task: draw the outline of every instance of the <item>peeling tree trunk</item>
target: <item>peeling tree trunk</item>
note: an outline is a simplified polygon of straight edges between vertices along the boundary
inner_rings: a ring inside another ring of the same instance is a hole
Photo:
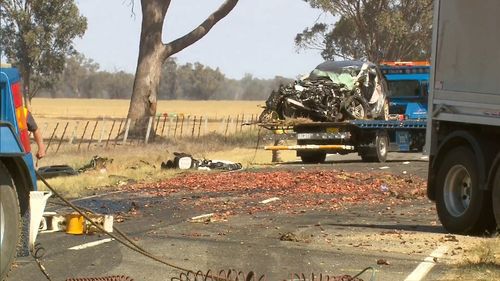
[[[227,0],[200,25],[187,34],[167,44],[162,43],[162,35],[164,19],[170,4],[171,0],[141,0],[142,12],[142,20],[139,55],[134,83],[132,96],[128,113],[128,118],[135,120],[135,126],[131,127],[130,133],[135,135],[140,134],[144,134],[147,126],[148,119],[156,114],[158,90],[159,88],[162,66],[166,59],[194,43],[206,35],[214,25],[231,12],[238,2],[238,0]]]
[[[160,80],[162,65],[165,59],[165,47],[161,40],[164,18],[170,2],[171,1],[151,1],[141,0],[143,16],[141,29],[140,48],[135,78],[133,87],[133,91],[128,114],[128,118],[136,120],[136,125],[130,133],[137,134],[144,132],[147,122],[147,118],[156,114],[157,96]]]

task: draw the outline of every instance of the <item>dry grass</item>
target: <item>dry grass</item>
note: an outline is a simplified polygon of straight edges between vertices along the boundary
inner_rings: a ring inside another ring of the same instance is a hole
[[[49,140],[52,136],[57,143],[63,136],[65,144],[72,138],[77,144],[83,137],[84,141],[92,139],[105,141],[109,138],[113,141],[119,132],[123,132],[125,126],[124,118],[126,117],[129,104],[128,100],[71,99],[53,99],[35,98],[32,102],[34,115],[45,139]],[[247,126],[241,127],[242,121],[249,122],[257,119],[262,110],[258,105],[264,103],[256,101],[191,101],[173,100],[171,101],[159,101],[157,113],[162,116],[157,116],[154,120],[152,128],[156,130],[157,134],[167,137],[188,137],[209,134],[213,132],[230,135],[251,128]],[[169,113],[168,117],[161,115],[163,113]]]
[[[35,116],[47,118],[55,118],[59,117],[68,118],[98,118],[102,117],[121,118],[126,117],[130,100],[80,99],[64,99],[34,98],[32,101],[32,110]],[[254,114],[260,114],[262,110],[259,106],[265,103],[262,101],[198,101],[176,100],[158,101],[157,113],[166,113],[181,114],[195,116],[206,116],[214,118],[219,118],[225,116],[234,116],[244,114],[247,116]]]
[[[487,281],[492,280],[500,280],[500,237],[495,238],[484,239],[467,250],[463,259],[457,264],[453,266],[451,271],[441,280],[483,280]]]

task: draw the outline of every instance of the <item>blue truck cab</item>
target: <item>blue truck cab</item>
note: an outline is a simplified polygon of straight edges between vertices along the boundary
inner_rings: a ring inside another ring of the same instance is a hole
[[[25,256],[34,250],[35,241],[45,205],[50,193],[37,191],[37,185],[35,169],[31,152],[30,140],[26,120],[26,111],[23,105],[23,99],[20,75],[18,69],[0,63],[0,237],[0,280],[4,280],[9,272],[16,256]]]
[[[400,115],[406,120],[423,120],[427,118],[427,106],[430,72],[430,64],[427,62],[385,62],[381,63],[380,68],[386,79],[388,86],[389,92],[388,96],[389,100],[389,113],[393,115]]]

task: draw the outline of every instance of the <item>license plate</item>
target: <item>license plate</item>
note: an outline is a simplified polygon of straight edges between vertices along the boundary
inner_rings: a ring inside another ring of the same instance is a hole
[[[339,133],[339,128],[327,128],[326,131],[328,133]]]
[[[297,139],[302,139],[300,140],[309,139],[313,139],[314,135],[315,134],[309,133],[301,133],[297,134]]]

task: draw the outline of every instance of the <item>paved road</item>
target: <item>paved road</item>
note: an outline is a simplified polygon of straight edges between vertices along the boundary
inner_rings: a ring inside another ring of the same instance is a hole
[[[423,198],[395,204],[348,205],[336,211],[302,209],[292,214],[284,212],[268,212],[230,216],[228,220],[205,223],[187,222],[189,218],[200,214],[200,209],[194,204],[190,207],[180,203],[187,198],[196,198],[194,194],[176,193],[162,198],[146,196],[139,193],[124,192],[105,195],[78,202],[96,210],[125,213],[133,207],[138,209],[137,215],[126,217],[125,222],[116,224],[133,239],[156,255],[179,266],[196,270],[205,270],[235,269],[247,272],[252,271],[266,275],[269,280],[289,280],[291,272],[320,273],[335,275],[346,274],[353,275],[371,265],[376,271],[376,280],[403,280],[432,252],[440,246],[446,245],[449,249],[458,248],[455,239],[448,238],[437,221],[433,204]],[[55,281],[72,277],[89,277],[115,275],[127,275],[137,280],[169,280],[180,273],[133,252],[115,241],[79,250],[67,250],[72,247],[108,238],[102,235],[72,236],[62,233],[41,234],[39,240],[48,251],[43,262]],[[329,156],[327,164],[306,166],[299,163],[288,163],[272,169],[339,169],[349,171],[380,171],[398,174],[413,174],[425,178],[428,163],[418,154],[391,154],[388,163],[362,163],[354,156]],[[18,262],[9,280],[43,280],[43,277],[32,260],[26,257]],[[225,198],[246,197],[243,193],[214,194],[214,199]],[[433,270],[424,280],[437,280],[440,274]],[[362,279],[369,280],[370,274],[363,274]],[[377,265],[383,260],[388,262],[384,265]]]

